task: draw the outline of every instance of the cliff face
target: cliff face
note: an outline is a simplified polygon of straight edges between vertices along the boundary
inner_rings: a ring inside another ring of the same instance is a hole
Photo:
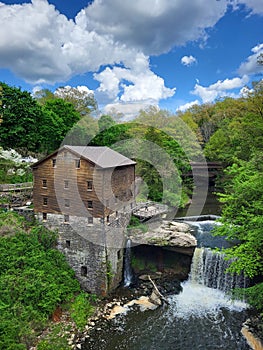
[[[149,226],[148,232],[144,233],[133,230],[131,235],[129,237],[132,242],[132,267],[135,274],[137,276],[144,274],[149,274],[158,273],[166,279],[171,279],[173,282],[175,279],[182,280],[187,279],[189,273],[193,253],[197,243],[196,238],[191,233],[190,227],[186,224],[173,221],[162,221],[157,224]]]

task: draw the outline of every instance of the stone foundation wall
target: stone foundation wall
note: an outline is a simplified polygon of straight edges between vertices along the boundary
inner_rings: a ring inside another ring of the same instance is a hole
[[[99,219],[90,225],[87,218],[74,217],[70,216],[70,221],[65,224],[63,215],[48,214],[48,220],[42,220],[42,214],[38,214],[37,217],[49,229],[58,231],[58,249],[65,255],[68,262],[75,272],[76,276],[84,290],[93,293],[100,295],[106,295],[109,291],[114,289],[119,285],[122,280],[123,260],[123,249],[125,245],[125,226],[116,227],[112,227],[105,224],[101,223]]]

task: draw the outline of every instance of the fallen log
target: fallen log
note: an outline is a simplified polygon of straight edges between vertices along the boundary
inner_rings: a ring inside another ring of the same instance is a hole
[[[148,278],[149,280],[152,284],[154,288],[154,292],[156,296],[157,295],[161,300],[162,301],[168,305],[169,305],[169,302],[167,300],[162,294],[159,290],[156,285],[153,281],[149,275],[148,274]]]

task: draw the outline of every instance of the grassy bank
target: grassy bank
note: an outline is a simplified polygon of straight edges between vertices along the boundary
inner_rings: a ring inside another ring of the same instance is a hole
[[[94,298],[81,290],[79,283],[74,276],[74,272],[67,263],[64,256],[56,248],[56,234],[35,223],[29,223],[23,218],[11,212],[0,213],[0,349],[11,350],[24,350],[36,344],[39,335],[49,326],[53,315],[58,308],[67,313],[71,321],[81,330],[94,310],[92,305]],[[63,327],[59,324],[48,332],[48,336],[40,341],[37,349],[44,350],[67,350],[67,342],[61,331]]]

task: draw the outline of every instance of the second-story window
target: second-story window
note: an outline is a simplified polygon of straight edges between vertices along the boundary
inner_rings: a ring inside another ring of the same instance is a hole
[[[56,158],[52,159],[52,166],[55,167],[56,167]]]
[[[88,209],[93,209],[93,202],[89,200],[88,202],[87,200],[87,203]]]
[[[48,180],[44,179],[42,181],[42,186],[43,188],[47,188],[47,181]]]
[[[79,169],[80,167],[80,159],[76,159],[75,162],[75,167]]]
[[[70,206],[70,200],[69,199],[65,199],[65,207],[69,208]]]
[[[87,189],[88,191],[92,191],[93,189],[93,182],[90,180],[88,180],[87,183]]]
[[[47,197],[43,197],[43,205],[45,205],[45,207],[48,203],[48,198]]]

